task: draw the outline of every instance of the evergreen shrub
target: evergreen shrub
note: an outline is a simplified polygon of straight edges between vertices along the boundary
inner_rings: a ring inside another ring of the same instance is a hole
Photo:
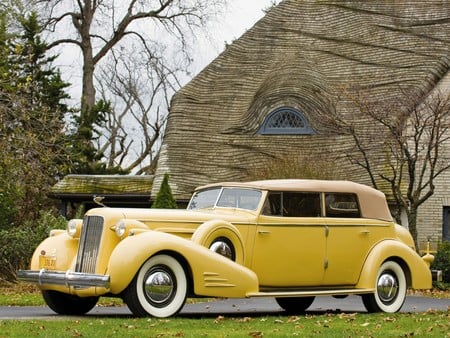
[[[168,182],[169,178],[169,174],[165,173],[159,190],[156,196],[154,203],[152,204],[152,208],[171,209],[175,209],[177,208],[177,204],[175,199],[173,196],[172,191]]]
[[[433,262],[431,267],[432,269],[441,270],[442,272],[442,278],[444,283],[450,283],[450,241],[443,241],[438,247],[437,253],[436,253],[434,262]]]

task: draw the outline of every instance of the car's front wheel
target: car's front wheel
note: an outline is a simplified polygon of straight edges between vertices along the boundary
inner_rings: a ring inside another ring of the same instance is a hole
[[[123,299],[133,314],[142,317],[148,315],[161,318],[169,317],[179,312],[185,303],[187,292],[187,281],[186,274],[181,264],[172,256],[161,254],[152,257],[144,263],[131,283],[124,292]]]
[[[50,290],[43,290],[42,293],[44,299],[47,305],[55,312],[59,314],[66,315],[82,315],[90,311],[96,304],[99,298],[100,297],[80,297],[56,291]]]
[[[364,305],[369,312],[382,312],[393,313],[399,311],[403,304],[406,297],[407,285],[404,271],[399,264],[393,261],[385,261],[380,267],[377,274],[375,289],[375,293],[362,295],[362,298]]]
[[[313,302],[315,298],[316,297],[279,297],[281,298],[276,298],[276,300],[279,306],[289,313],[301,313],[305,311]]]

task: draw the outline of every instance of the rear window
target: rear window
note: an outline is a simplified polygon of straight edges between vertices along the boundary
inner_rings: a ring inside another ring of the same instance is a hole
[[[356,194],[344,193],[326,193],[325,196],[326,213],[326,217],[354,218],[360,218],[361,216],[358,200]]]

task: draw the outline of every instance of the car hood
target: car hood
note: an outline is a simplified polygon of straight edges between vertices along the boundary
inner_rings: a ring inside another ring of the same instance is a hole
[[[257,217],[256,213],[246,210],[241,209],[225,208],[203,209],[194,210],[178,209],[155,209],[133,208],[109,208],[105,207],[92,209],[87,212],[87,215],[95,215],[102,216],[105,218],[111,217],[117,219],[134,219],[145,223],[150,222],[196,222],[201,223],[209,220],[220,219],[232,222],[236,222],[255,223]]]

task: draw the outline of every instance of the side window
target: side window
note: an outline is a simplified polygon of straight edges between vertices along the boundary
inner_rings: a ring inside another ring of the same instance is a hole
[[[270,192],[263,208],[262,213],[265,215],[289,217],[321,217],[320,197],[319,193],[284,192]]]
[[[357,197],[355,194],[345,193],[325,193],[326,217],[354,218],[360,218],[360,212]]]
[[[283,216],[290,217],[321,217],[320,198],[320,193],[309,193],[287,192],[283,192]]]
[[[268,196],[264,204],[262,212],[263,215],[274,216],[282,216],[282,207],[281,209],[282,201],[282,193],[280,192],[269,192]]]

